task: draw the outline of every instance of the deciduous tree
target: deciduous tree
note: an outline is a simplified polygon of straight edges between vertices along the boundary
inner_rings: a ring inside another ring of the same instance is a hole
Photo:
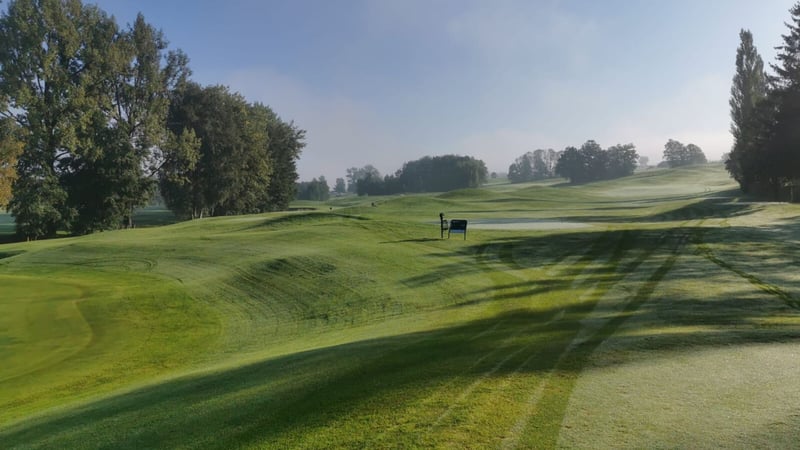
[[[17,178],[16,169],[17,160],[23,149],[23,142],[19,134],[19,127],[14,124],[11,120],[4,119],[0,121],[0,208],[5,207],[11,199],[12,195],[12,185]]]

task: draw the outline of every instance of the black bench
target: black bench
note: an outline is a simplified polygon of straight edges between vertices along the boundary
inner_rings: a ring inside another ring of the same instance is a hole
[[[462,233],[464,236],[464,240],[466,240],[467,226],[467,220],[457,219],[453,219],[449,221],[448,238],[449,239],[451,233]]]
[[[466,236],[467,220],[459,219],[454,219],[449,221],[444,218],[444,213],[440,213],[440,228],[441,238],[444,238],[444,232],[447,231],[448,233],[448,240],[450,237],[450,233],[462,233],[464,236],[464,240],[466,240]]]

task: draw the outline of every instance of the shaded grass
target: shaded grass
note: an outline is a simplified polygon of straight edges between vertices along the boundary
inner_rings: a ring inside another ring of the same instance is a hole
[[[797,303],[800,279],[784,268],[796,266],[800,233],[793,220],[800,212],[794,205],[756,206],[732,203],[719,166],[672,171],[651,171],[624,180],[564,188],[541,184],[518,186],[504,184],[443,195],[336,199],[314,211],[211,219],[55,241],[8,245],[0,262],[0,279],[7,288],[0,300],[0,358],[11,362],[0,370],[0,440],[6,447],[399,448],[510,448],[591,447],[607,442],[637,447],[687,445],[693,436],[723,446],[737,445],[741,436],[722,424],[729,418],[709,407],[724,387],[711,381],[687,405],[659,395],[674,371],[704,370],[707,378],[740,370],[767,380],[766,359],[737,358],[737,367],[700,364],[702,355],[766,345],[777,359],[800,338]],[[587,231],[474,231],[467,241],[438,239],[438,212],[470,218],[500,214],[530,218],[587,217],[604,224]],[[732,403],[760,405],[760,409],[740,412],[742,420],[793,420],[783,405],[800,400],[797,388],[771,384],[769,395],[748,388],[729,395]],[[703,418],[705,426],[670,438],[670,432],[689,416]],[[767,428],[749,433],[746,442],[756,447],[772,443]],[[785,362],[777,379],[796,368]],[[648,415],[628,414],[609,405]]]

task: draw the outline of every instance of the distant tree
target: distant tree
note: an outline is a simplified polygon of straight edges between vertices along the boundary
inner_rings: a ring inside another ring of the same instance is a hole
[[[336,178],[334,189],[334,193],[335,192],[339,194],[343,194],[347,192],[347,186],[345,181],[344,178]]]
[[[759,178],[762,162],[760,152],[759,137],[764,131],[764,124],[761,118],[760,110],[763,106],[768,94],[768,83],[762,59],[753,43],[753,37],[750,31],[742,29],[740,33],[740,44],[736,54],[736,69],[731,89],[731,96],[729,103],[731,110],[731,131],[734,141],[730,154],[724,159],[726,168],[733,178],[739,183],[742,190],[746,193],[752,184]]]
[[[600,180],[608,178],[608,153],[603,151],[602,147],[598,143],[593,140],[589,140],[581,146],[580,151],[584,161],[585,170],[584,175],[584,181],[591,181]]]
[[[638,162],[638,166],[642,168],[647,168],[649,164],[649,157],[645,156],[640,156]]]
[[[669,167],[677,167],[686,165],[701,164],[708,162],[700,147],[693,144],[685,145],[678,141],[671,139],[665,144],[665,149],[663,153],[663,161],[666,162]]]
[[[608,157],[608,166],[606,172],[606,177],[610,179],[632,175],[637,165],[637,160],[639,157],[633,144],[628,144],[618,144],[607,149]]]
[[[690,165],[703,164],[707,163],[707,159],[701,148],[691,143],[686,146],[687,155]]]
[[[431,157],[427,156],[415,161],[406,162],[396,176],[399,180],[398,186],[402,186],[403,192],[443,192],[457,189],[478,187],[487,181],[488,171],[484,162],[467,156],[449,155]]]
[[[528,152],[518,158],[510,165],[508,177],[511,182],[524,182],[545,179],[555,176],[555,167],[557,160],[557,152],[551,149],[538,149],[531,152]]]
[[[381,178],[380,172],[373,166],[369,164],[361,168],[354,167],[347,169],[348,192],[355,193],[357,192],[358,181],[369,177],[373,180]]]
[[[348,177],[351,181],[356,179],[356,192],[360,195],[386,195],[407,192],[443,192],[457,189],[478,187],[487,181],[488,171],[484,162],[471,157],[454,155],[446,155],[433,157],[427,156],[417,160],[404,163],[403,167],[394,174],[381,177],[377,170],[370,166],[366,166],[361,169],[354,168],[348,169]]]
[[[356,180],[356,192],[359,196],[372,195],[382,195],[386,194],[384,186],[384,179],[380,177],[379,173],[377,171],[368,171],[361,177]]]
[[[688,164],[688,152],[685,145],[678,141],[671,139],[669,139],[665,146],[663,154],[663,160],[671,167],[676,167]]]
[[[324,176],[320,176],[319,178],[315,178],[308,182],[299,182],[297,188],[297,199],[301,200],[324,201],[328,200],[330,197],[330,189]]]
[[[560,176],[569,179],[572,183],[580,182],[586,178],[585,171],[584,158],[576,147],[568,147],[563,150],[556,166],[556,173]]]
[[[566,148],[560,155],[555,171],[561,176],[567,178],[573,183],[577,183],[616,178],[632,174],[635,168],[638,155],[633,144],[619,144],[604,150],[594,140],[589,140],[578,149],[571,147]]]

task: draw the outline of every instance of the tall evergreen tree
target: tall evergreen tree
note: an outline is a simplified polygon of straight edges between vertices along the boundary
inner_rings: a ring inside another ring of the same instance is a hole
[[[738,181],[743,191],[747,192],[758,177],[760,171],[759,164],[761,163],[759,141],[759,136],[762,132],[762,122],[759,117],[759,109],[768,95],[768,83],[762,59],[753,43],[753,37],[751,31],[742,29],[740,33],[740,43],[736,55],[736,69],[731,89],[731,97],[729,101],[731,112],[731,130],[734,140],[733,146],[726,162],[726,168],[734,179]]]
[[[765,169],[768,173],[775,198],[779,195],[780,186],[787,181],[800,178],[800,1],[790,9],[791,19],[786,24],[790,32],[782,36],[783,44],[778,47],[777,63],[771,66],[776,75],[769,78],[771,90],[767,103],[769,128],[764,131],[763,142],[765,153],[765,158],[770,163]]]

